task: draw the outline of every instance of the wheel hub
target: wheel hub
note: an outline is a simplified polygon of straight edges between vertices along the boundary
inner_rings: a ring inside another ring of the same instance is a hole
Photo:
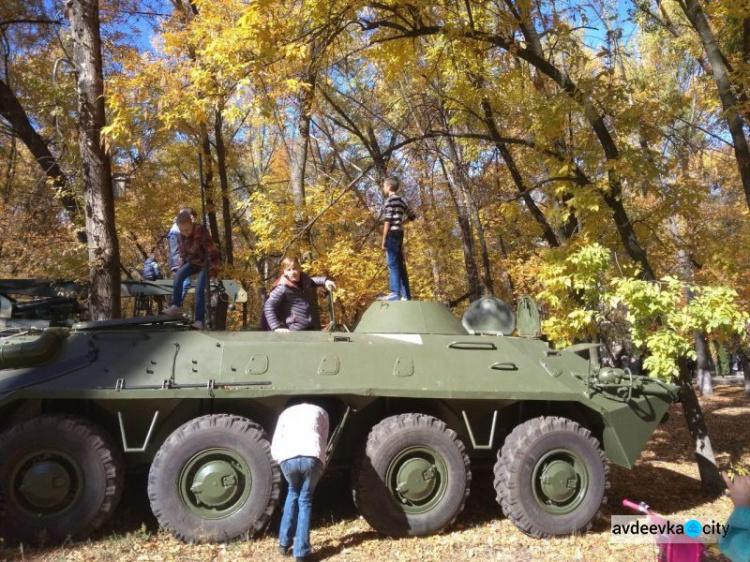
[[[567,462],[560,460],[554,460],[543,468],[540,480],[543,493],[552,500],[556,502],[564,502],[568,500],[576,494],[578,487],[579,479],[575,472],[574,468]]]
[[[448,484],[448,470],[444,459],[432,448],[420,445],[405,448],[391,460],[385,474],[385,478],[391,498],[399,505],[400,509],[407,513],[416,514],[428,512],[438,504],[446,492]]]
[[[37,450],[21,459],[15,466],[11,474],[12,489],[9,497],[20,509],[35,517],[47,517],[58,516],[75,506],[83,490],[84,476],[80,465],[71,457],[57,450]]]
[[[186,463],[179,475],[179,488],[180,496],[186,508],[194,514],[204,519],[220,519],[229,516],[239,510],[248,500],[252,486],[251,470],[244,458],[232,449],[217,448],[203,451],[197,454]]]
[[[396,479],[397,483],[396,491],[403,501],[412,502],[420,502],[431,495],[437,485],[437,471],[435,465],[423,458],[413,458],[406,461],[398,470]]]
[[[200,468],[193,479],[193,483],[190,489],[202,504],[212,507],[219,507],[234,499],[240,491],[238,484],[239,480],[237,472],[230,462],[223,460],[215,460],[207,463]]]
[[[46,460],[35,463],[24,473],[18,490],[25,501],[32,507],[44,510],[53,508],[63,502],[71,492],[72,486],[71,476],[63,465],[55,460]]]
[[[572,513],[580,506],[586,496],[589,484],[589,474],[584,461],[578,453],[569,449],[555,449],[547,453],[537,461],[532,474],[532,490],[538,505],[546,512],[557,515]]]

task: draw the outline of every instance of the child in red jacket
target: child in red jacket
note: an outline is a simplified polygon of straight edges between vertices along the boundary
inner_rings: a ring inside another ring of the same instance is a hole
[[[195,291],[195,321],[193,325],[196,329],[203,329],[205,317],[205,289],[207,281],[204,265],[207,250],[210,264],[209,276],[214,279],[218,273],[219,258],[218,251],[205,227],[201,224],[196,222],[194,217],[189,210],[183,210],[177,215],[176,222],[180,233],[178,239],[179,263],[180,267],[176,273],[173,283],[173,293],[171,306],[165,310],[163,314],[181,314],[184,280],[193,275],[198,274],[198,279]]]

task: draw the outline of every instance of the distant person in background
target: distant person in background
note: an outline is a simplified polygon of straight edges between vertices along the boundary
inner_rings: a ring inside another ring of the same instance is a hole
[[[734,562],[750,562],[750,476],[736,476],[731,480],[726,473],[722,474],[735,508],[727,521],[727,534],[719,539],[719,547],[722,553]]]
[[[149,255],[144,262],[141,272],[141,277],[143,281],[152,282],[163,278],[160,268],[153,255]],[[165,305],[165,296],[155,296],[151,297],[143,295],[136,297],[141,301],[137,304],[150,314],[152,309],[152,302],[156,304],[157,313],[161,313]]]
[[[382,215],[384,221],[382,235],[381,248],[386,251],[386,259],[389,272],[390,292],[378,300],[411,300],[411,294],[409,284],[409,280],[403,253],[403,244],[404,236],[403,223],[409,220],[414,220],[415,216],[405,201],[398,193],[400,186],[400,181],[395,177],[389,177],[383,181],[383,190],[386,200],[383,208]]]
[[[306,297],[305,291],[312,286],[323,286],[330,291],[334,291],[338,288],[332,280],[324,276],[311,277],[302,272],[301,265],[297,257],[286,257],[281,264],[281,275],[275,282],[270,294],[264,305],[261,323],[263,327],[276,332],[285,332],[305,330],[320,330],[320,324],[316,325],[315,318],[311,309],[312,305]]]
[[[205,288],[208,281],[204,267],[207,249],[209,260],[209,275],[212,279],[217,276],[219,261],[218,251],[205,227],[196,221],[195,213],[188,209],[183,209],[177,216],[176,221],[179,231],[178,242],[179,268],[176,273],[173,284],[173,292],[171,306],[162,313],[172,315],[181,314],[182,308],[184,285],[184,281],[192,275],[198,275],[198,279],[195,292],[195,320],[193,327],[197,329],[203,329],[205,317]]]
[[[293,544],[293,555],[297,561],[309,560],[312,552],[309,538],[313,493],[325,469],[326,457],[326,448],[329,430],[329,418],[327,412],[321,407],[301,400],[298,402],[292,401],[279,417],[272,441],[271,452],[272,456],[280,465],[283,474],[288,484],[288,491],[283,511],[279,535],[279,552],[287,557]]]
[[[167,236],[169,247],[169,266],[173,276],[174,277],[180,267],[179,244],[179,236],[180,232],[175,218]],[[189,290],[191,285],[191,281],[190,277],[186,277],[183,283],[182,301],[183,301]],[[191,207],[186,207],[179,210],[178,214],[184,211],[190,213],[194,220],[197,219],[197,214]]]
[[[146,281],[153,281],[157,280],[162,279],[162,275],[159,267],[153,256],[154,255],[149,255],[144,262],[144,264],[141,273],[142,279]]]

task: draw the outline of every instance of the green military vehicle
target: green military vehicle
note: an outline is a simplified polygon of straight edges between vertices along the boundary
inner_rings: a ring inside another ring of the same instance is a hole
[[[472,481],[472,465],[494,462],[494,486],[503,512],[522,532],[540,538],[587,531],[606,498],[608,467],[605,460],[630,468],[677,395],[674,386],[617,369],[598,367],[579,355],[589,344],[557,351],[539,338],[539,321],[533,301],[522,298],[515,332],[512,312],[495,299],[481,299],[458,322],[442,304],[414,301],[373,303],[354,330],[289,333],[194,331],[180,317],[160,316],[86,323],[5,337],[0,344],[0,490],[6,509],[0,535],[13,540],[83,538],[102,525],[117,507],[125,470],[148,466],[148,497],[159,524],[185,542],[223,541],[253,534],[265,528],[279,500],[281,475],[270,455],[269,439],[278,416],[292,396],[323,400],[331,416],[330,465],[352,470],[352,492],[359,511],[377,531],[393,536],[434,534],[450,526],[462,509]]]

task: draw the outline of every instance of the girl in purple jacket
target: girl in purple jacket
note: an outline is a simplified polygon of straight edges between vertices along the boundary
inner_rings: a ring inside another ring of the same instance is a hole
[[[277,332],[283,332],[320,329],[315,324],[311,310],[311,305],[305,297],[305,290],[312,286],[323,286],[330,291],[336,291],[336,283],[324,276],[311,277],[302,272],[299,260],[295,257],[286,257],[281,264],[281,275],[276,281],[263,309],[263,315],[270,330]]]

